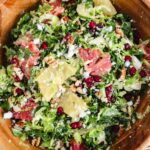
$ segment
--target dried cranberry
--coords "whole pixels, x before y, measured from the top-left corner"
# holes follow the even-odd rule
[[[133,76],[134,76],[136,72],[136,68],[135,67],[131,67],[129,71],[130,75]]]
[[[69,33],[68,32],[64,38],[67,42],[71,37],[71,34]]]
[[[41,46],[42,49],[48,49],[48,43],[47,42],[43,42]]]
[[[125,56],[125,61],[131,61],[132,59],[132,57],[130,56]]]
[[[95,30],[96,26],[96,23],[93,21],[92,20],[89,24],[89,26],[92,31]]]
[[[128,93],[124,95],[124,98],[128,101],[130,101],[132,99],[132,95]]]
[[[23,93],[24,93],[22,89],[18,88],[17,87],[15,91],[18,96],[23,95]]]
[[[82,124],[79,120],[79,122],[77,122],[77,127],[78,129],[82,128]]]
[[[142,78],[147,76],[147,72],[145,70],[141,70],[140,73],[140,75]]]
[[[71,141],[71,146],[72,150],[86,150],[86,149],[83,144],[84,143],[79,144],[81,143],[78,143],[74,140]]]
[[[86,78],[84,81],[89,89],[90,88],[93,86],[94,81],[93,77],[88,77],[90,78]]]
[[[127,42],[124,46],[125,50],[130,50],[131,48],[130,44],[128,43]]]
[[[14,64],[17,68],[19,65],[19,60],[15,55],[11,60],[11,64]]]
[[[77,122],[72,122],[74,123],[70,123],[72,124],[70,125],[72,129],[76,129],[77,127]]]
[[[109,86],[105,88],[106,96],[108,100],[108,102],[112,102],[113,97],[112,96],[113,92],[112,85]]]
[[[94,77],[93,75],[93,80],[96,82],[100,82],[101,80],[100,76],[96,75]]]
[[[15,75],[14,78],[15,82],[20,82],[22,80],[18,77],[20,76]]]
[[[57,114],[60,115],[64,114],[64,111],[62,107],[58,107],[57,110]]]

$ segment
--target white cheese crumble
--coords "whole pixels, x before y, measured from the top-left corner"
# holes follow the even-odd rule
[[[77,53],[77,46],[75,45],[69,45],[68,53],[64,56],[69,59],[73,57],[73,55]]]
[[[82,118],[83,118],[88,115],[92,113],[88,110],[86,111],[84,111],[80,112],[80,113],[79,117]]]
[[[40,43],[40,39],[39,38],[35,38],[33,42],[35,43],[33,44],[39,45]]]
[[[88,89],[84,88],[82,90],[84,94],[87,94],[87,90]]]
[[[9,119],[13,117],[13,113],[9,111],[10,112],[4,113],[3,118],[5,119]]]
[[[43,31],[44,27],[44,25],[42,24],[37,24],[37,29],[41,31]]]
[[[129,67],[130,65],[130,61],[126,61],[124,65],[125,67]]]
[[[132,56],[133,64],[136,69],[139,70],[142,66],[141,62],[139,60],[136,56]]]
[[[60,88],[59,89],[57,93],[56,92],[56,96],[57,98],[61,96],[66,90],[62,85],[58,87]]]
[[[84,78],[88,78],[89,76],[89,72],[84,72],[83,75]]]
[[[112,62],[113,67],[115,64],[116,66],[116,62]]]
[[[130,100],[127,104],[129,105],[127,106],[132,106],[133,104],[132,100],[131,102]]]
[[[107,30],[104,31],[108,32],[112,32],[113,31],[113,27],[111,26],[105,29]]]

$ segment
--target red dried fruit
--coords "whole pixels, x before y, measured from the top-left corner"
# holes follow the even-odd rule
[[[132,59],[132,57],[130,56],[125,56],[125,61],[131,61]]]
[[[19,60],[17,56],[14,56],[11,60],[11,64],[15,65],[17,68],[19,65]]]
[[[64,114],[64,111],[62,107],[58,107],[57,110],[57,114],[60,115]]]
[[[15,91],[18,96],[23,95],[23,93],[24,93],[22,89],[18,88],[16,88]]]
[[[108,102],[112,102],[112,98],[113,90],[112,85],[109,85],[109,86],[105,88],[106,95]]]
[[[74,123],[70,123],[72,124],[70,125],[72,129],[76,129],[77,127],[77,123],[76,122],[72,122]]]
[[[82,128],[82,124],[80,120],[78,123],[77,121],[77,127],[78,129]]]
[[[96,27],[96,23],[93,21],[92,20],[89,24],[90,29],[92,29],[92,32]]]
[[[46,50],[47,48],[48,50],[48,43],[47,42],[43,42],[41,45],[41,48]]]
[[[73,140],[71,142],[71,146],[72,150],[86,150],[83,144],[81,143],[82,144],[75,142],[77,141]]]
[[[18,77],[20,76],[15,75],[14,78],[15,82],[20,82],[22,80]]]
[[[130,44],[128,43],[127,42],[124,46],[125,50],[130,50],[131,48]]]
[[[88,77],[90,78],[86,78],[84,81],[89,89],[90,88],[93,86],[94,81],[93,77]]]
[[[65,41],[67,41],[71,38],[71,34],[69,33],[68,32],[64,38]]]
[[[142,78],[147,76],[147,72],[145,70],[141,70],[139,73]]]
[[[101,80],[100,76],[96,75],[94,77],[93,75],[93,80],[96,82],[100,82]]]
[[[136,72],[136,68],[135,67],[131,67],[129,71],[129,74],[132,76],[134,76]]]

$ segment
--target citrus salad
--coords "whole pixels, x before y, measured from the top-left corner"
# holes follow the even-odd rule
[[[25,13],[18,22],[16,27],[12,30],[9,44],[5,46],[7,59],[5,67],[1,67],[0,74],[0,105],[5,111],[3,115],[4,119],[11,119],[12,123],[12,131],[14,135],[20,137],[21,140],[27,140],[33,145],[44,149],[55,150],[64,150],[68,149],[77,150],[103,150],[107,149],[113,144],[114,140],[130,127],[138,118],[136,111],[141,96],[147,91],[150,78],[150,50],[149,41],[142,41],[137,31],[132,25],[133,20],[127,16],[117,12],[112,3],[108,0],[58,0],[54,1],[44,1],[36,10]]]

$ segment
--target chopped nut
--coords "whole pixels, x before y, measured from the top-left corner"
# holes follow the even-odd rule
[[[75,39],[72,35],[68,40],[68,44],[71,44],[71,46],[74,42]]]
[[[51,56],[48,56],[44,58],[44,62],[45,62],[49,65],[57,65],[57,61]]]
[[[73,83],[70,88],[71,88],[71,91],[75,93],[77,90],[77,89]]]
[[[69,21],[69,20],[68,16],[63,16],[65,17],[62,17],[61,21],[65,24]]]
[[[40,137],[33,139],[31,142],[32,145],[38,147],[40,145],[41,139]]]
[[[84,94],[83,89],[80,87],[78,87],[77,90],[78,93],[83,94]]]
[[[97,97],[98,98],[100,99],[102,95],[100,91],[97,91],[95,94]]]

